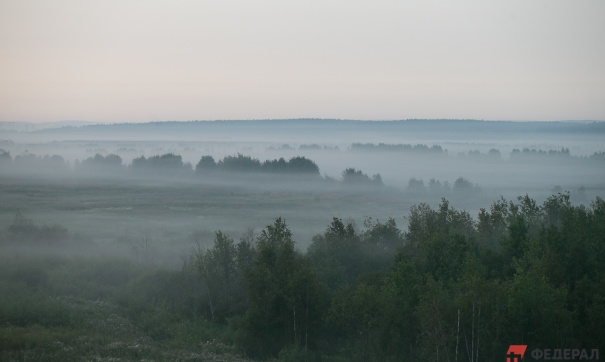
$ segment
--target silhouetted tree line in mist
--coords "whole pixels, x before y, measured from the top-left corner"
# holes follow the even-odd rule
[[[313,151],[338,151],[340,150],[338,146],[321,145],[315,144],[304,144],[299,146],[299,150],[306,151],[310,150]]]
[[[342,179],[343,183],[347,184],[360,185],[376,185],[380,186],[383,185],[382,178],[380,174],[376,174],[371,177],[361,171],[354,168],[348,168],[343,171],[342,175]]]
[[[12,170],[18,172],[29,172],[33,171],[40,172],[64,172],[70,170],[69,164],[65,161],[63,157],[58,155],[53,155],[37,156],[30,153],[26,153],[22,155],[18,155],[13,159],[8,151],[0,149],[0,170]]]
[[[445,154],[448,152],[439,145],[428,146],[423,144],[418,144],[414,145],[408,144],[391,144],[381,143],[377,144],[369,143],[353,143],[350,149],[353,151],[370,151],[393,152],[403,152],[422,153]]]
[[[181,155],[176,155],[172,153],[166,153],[168,154],[151,156],[147,158],[145,156],[141,156],[133,160],[129,168],[134,173],[142,173],[147,174],[151,173],[156,174],[160,174],[166,176],[179,176],[179,174],[186,174],[192,172],[192,166],[188,163],[183,163]]]
[[[573,156],[568,148],[562,148],[558,150],[544,150],[532,148],[526,148],[520,149],[514,148],[509,155],[509,161],[534,160],[538,159],[567,160],[579,161],[583,160],[605,162],[605,151],[596,152],[588,156]],[[11,165],[24,169],[42,166],[49,168],[64,168],[69,166],[62,156],[56,155],[50,156],[46,155],[42,157],[29,153],[17,156],[13,159],[8,151],[0,149],[0,165],[10,166]],[[441,154],[445,155],[449,152],[439,145],[407,144],[365,143],[352,143],[350,150],[357,151],[406,152],[428,154]],[[268,160],[264,162],[239,154],[235,156],[227,156],[225,159],[213,162],[212,156],[203,156],[198,166],[209,169],[216,165],[219,169],[223,166],[227,169],[241,166],[241,170],[247,170],[262,171],[263,166],[267,165],[267,170],[272,169],[279,160]],[[136,159],[136,168],[170,167],[179,167],[192,168],[188,163],[182,163],[180,156],[172,153],[149,157],[142,156]],[[114,167],[123,164],[120,155],[112,154],[105,156],[97,154],[93,157],[88,158],[81,162],[76,162],[75,167],[82,166],[89,167]],[[465,153],[460,151],[457,156],[471,160],[482,159],[494,161],[502,159],[502,154],[500,150],[493,148],[485,153],[476,150],[471,150]],[[338,150],[337,146],[311,144],[299,146],[299,150]],[[279,150],[295,150],[292,146],[286,144],[274,149]],[[295,158],[305,159],[299,156]],[[205,159],[207,163],[202,162]]]
[[[562,148],[559,150],[543,150],[532,148],[526,148],[520,149],[516,148],[511,151],[509,161],[559,160],[568,160],[579,161],[584,160],[601,162],[605,161],[605,152],[596,152],[589,156],[573,156],[568,148]],[[369,143],[353,143],[349,149],[353,151],[394,152],[443,155],[447,155],[448,151],[439,145],[434,145],[430,146],[422,144],[410,145],[412,144],[391,144],[381,143],[377,144]],[[458,157],[473,160],[480,160],[493,161],[502,160],[502,154],[500,150],[493,148],[484,153],[474,149],[467,152],[461,152],[457,154]]]
[[[207,174],[219,171],[225,171],[267,173],[296,174],[302,175],[319,176],[320,174],[319,168],[314,161],[300,156],[293,157],[287,161],[283,158],[268,160],[262,162],[258,159],[243,155],[238,153],[236,156],[227,156],[216,162],[212,156],[202,156],[196,167],[197,174]]]
[[[525,148],[521,150],[514,148],[511,153],[511,159],[514,159],[518,157],[533,157],[531,158],[538,157],[566,157],[566,158],[571,156],[570,152],[568,148],[563,148],[560,150],[548,150],[548,151],[533,149]]]
[[[181,156],[171,153],[147,157],[143,156],[135,158],[129,166],[124,165],[121,157],[115,154],[103,155],[99,154],[74,164],[73,171],[82,173],[109,176],[121,175],[174,177],[193,176],[207,177],[220,176],[233,172],[241,173],[267,175],[279,175],[309,178],[319,180],[332,182],[337,180],[328,176],[321,177],[319,168],[314,161],[302,156],[296,156],[286,160],[282,157],[278,159],[266,160],[262,162],[258,159],[239,153],[233,156],[227,156],[217,161],[210,155],[205,155],[201,157],[194,170],[191,164],[183,161]],[[0,166],[5,170],[28,173],[63,174],[72,170],[69,165],[62,157],[57,155],[40,157],[30,154],[16,157],[14,161],[8,152],[2,151],[0,155]],[[382,179],[380,174],[375,174],[371,178],[361,171],[353,168],[347,168],[342,174],[342,184],[357,185],[382,185]]]
[[[320,177],[320,169],[314,161],[302,156],[296,156],[287,160],[283,158],[261,161],[253,157],[240,154],[225,157],[217,161],[211,155],[204,155],[194,167],[189,163],[183,161],[180,155],[169,153],[147,157],[143,156],[134,159],[130,165],[124,165],[121,156],[114,154],[103,155],[97,154],[82,161],[75,161],[72,168],[60,155],[39,156],[29,153],[17,156],[13,159],[8,151],[0,149],[0,169],[20,173],[33,173],[61,175],[72,170],[77,172],[97,174],[106,176],[119,175],[175,177],[187,177],[195,174],[199,176],[210,177],[232,172],[272,175],[293,175],[299,177],[309,177],[325,181],[340,181],[348,185],[369,185],[374,186],[383,184],[380,173],[370,177],[361,171],[354,168],[347,168],[343,171],[339,180],[326,175]],[[526,148],[522,150],[513,149],[509,161],[503,160],[499,149],[490,149],[486,154],[476,150],[458,154],[458,156],[471,161],[526,162],[545,161],[560,162],[605,162],[605,152],[596,152],[590,156],[572,156],[567,148],[546,151]],[[472,185],[463,178],[459,178],[451,186],[447,181],[443,183],[437,180],[430,180],[426,186],[423,181],[411,178],[407,187],[408,191],[440,193],[445,196],[451,189],[457,193],[476,194],[481,190],[477,184]],[[438,146],[398,144],[388,144],[354,143],[351,150],[359,150],[417,152],[428,154],[447,154],[447,151]]]
[[[442,195],[446,195],[451,192],[457,193],[457,194],[469,196],[475,194],[481,193],[481,188],[477,183],[473,183],[464,177],[457,178],[452,185],[447,181],[442,182],[432,177],[425,186],[424,180],[411,177],[408,182],[406,190],[412,193],[421,195],[423,194],[430,193]]]
[[[106,156],[104,156],[97,154],[93,157],[88,158],[81,162],[78,166],[81,170],[96,171],[94,170],[109,172],[116,172],[120,171],[123,167],[122,160],[120,156],[114,154],[110,154]]]

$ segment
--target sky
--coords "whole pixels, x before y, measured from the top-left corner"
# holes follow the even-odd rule
[[[132,122],[182,120],[320,118],[376,120],[386,119],[441,118],[504,120],[605,120],[605,0],[467,0],[447,1],[425,0],[253,0],[0,0],[0,121],[13,122],[89,121],[94,122]]]

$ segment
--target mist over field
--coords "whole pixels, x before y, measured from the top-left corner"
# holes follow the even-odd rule
[[[0,357],[27,358],[27,343],[42,346],[61,341],[44,355],[52,359],[80,355],[82,346],[67,348],[71,333],[56,332],[44,313],[35,316],[39,296],[53,298],[57,325],[72,328],[68,315],[80,316],[97,307],[85,303],[108,303],[97,313],[126,316],[121,345],[108,350],[109,341],[98,341],[92,355],[143,358],[167,347],[162,360],[182,359],[191,342],[183,335],[194,334],[217,345],[195,344],[194,359],[216,354],[234,358],[301,360],[352,358],[344,351],[352,345],[359,360],[417,360],[438,360],[431,346],[477,361],[476,353],[498,360],[501,346],[529,341],[544,346],[603,347],[603,328],[587,341],[585,317],[563,306],[579,288],[592,296],[603,282],[602,200],[605,196],[605,122],[508,122],[457,120],[357,121],[319,119],[51,125],[0,124],[0,251],[5,264],[0,271],[2,292],[18,295],[0,306],[0,322],[7,325],[0,334]],[[491,331],[487,318],[499,318],[490,308],[492,301],[476,297],[441,303],[447,329],[434,328],[424,299],[472,289],[458,285],[474,274],[482,283],[475,292],[496,282],[504,295],[513,291],[539,263],[552,284],[542,285],[556,311],[507,333]],[[369,290],[384,296],[385,306],[406,310],[396,326],[383,327],[384,319],[356,323],[344,310],[366,307]],[[574,243],[564,226],[583,225],[593,233],[580,240],[591,247],[567,255],[566,242]],[[460,348],[460,310],[463,324],[482,335],[481,347]],[[585,326],[581,332],[553,336],[547,333],[546,319]],[[596,258],[580,270],[554,261],[562,254],[583,259],[592,254]],[[17,336],[32,325],[42,328],[39,339],[23,343]],[[602,301],[586,302],[586,313],[601,318]],[[274,310],[262,310],[262,293],[275,293]],[[529,253],[548,249],[545,245],[554,240],[564,240],[542,258]],[[397,274],[420,289],[396,288]],[[17,303],[32,303],[30,310],[15,317]],[[67,279],[70,270],[83,270],[81,280]],[[521,300],[515,307],[530,311],[536,305]],[[282,291],[278,275],[293,273]],[[154,309],[166,315],[161,323],[149,316]],[[580,216],[568,225],[562,210]],[[436,254],[438,249],[460,258],[448,260]],[[182,315],[191,324],[175,330]],[[218,255],[226,255],[233,264],[220,264]],[[249,289],[267,282],[262,292]],[[551,221],[553,207],[561,221]]]
[[[261,228],[279,216],[285,217],[293,229],[299,248],[305,249],[314,235],[333,217],[352,219],[360,226],[367,217],[382,219],[393,217],[403,226],[411,204],[422,202],[436,205],[443,196],[473,213],[502,196],[512,198],[527,194],[541,200],[559,191],[571,191],[574,203],[586,203],[604,192],[605,171],[601,146],[605,128],[602,123],[536,123],[463,121],[412,121],[370,122],[327,120],[287,120],[283,121],[235,121],[94,125],[46,129],[29,132],[4,132],[0,146],[14,162],[2,164],[2,176],[6,191],[0,217],[5,225],[10,223],[17,208],[41,222],[57,223],[104,241],[117,239],[123,234],[152,234],[159,247],[169,245],[187,249],[190,234],[202,233],[210,237],[216,229],[238,235],[248,228]],[[317,165],[320,173],[312,181],[295,177],[282,181],[283,175],[242,170],[219,174],[195,169],[202,156],[210,156],[216,161],[240,154],[261,161],[305,157]],[[183,167],[181,171],[168,170],[143,174],[132,170],[133,159],[167,154],[180,155]],[[380,174],[384,187],[339,185],[343,171],[351,167],[370,176]],[[116,155],[121,159],[117,168],[105,168],[88,161],[96,156]],[[458,192],[452,188],[460,177],[479,187],[470,194]],[[31,194],[29,189],[42,186],[48,190],[48,194]]]
[[[64,0],[42,1],[0,0],[0,361],[108,361],[455,362],[558,360],[603,360],[605,348],[605,0],[407,1],[334,1]]]

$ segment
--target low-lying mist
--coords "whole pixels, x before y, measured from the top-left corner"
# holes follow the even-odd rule
[[[502,359],[508,346],[519,341],[534,346],[575,348],[580,353],[603,351],[605,258],[603,243],[605,182],[604,123],[571,122],[533,123],[453,121],[358,122],[329,120],[190,122],[107,125],[55,128],[1,128],[0,151],[0,360],[263,360],[304,361],[337,360],[455,360]]]
[[[146,125],[114,125],[59,128],[26,132],[7,132],[0,144],[0,179],[4,201],[0,207],[0,223],[8,225],[18,210],[43,223],[62,225],[97,242],[108,244],[137,235],[136,239],[145,238],[160,249],[167,249],[174,259],[191,245],[192,240],[211,237],[218,229],[237,235],[250,228],[262,227],[278,216],[286,218],[291,226],[300,248],[304,249],[326,220],[334,216],[352,220],[359,226],[369,217],[383,220],[392,217],[405,226],[410,205],[426,202],[434,207],[444,198],[473,213],[502,196],[511,199],[526,194],[541,202],[551,195],[569,190],[573,204],[587,204],[596,197],[605,195],[605,156],[595,137],[601,129],[591,124],[528,124],[453,121],[449,123],[345,122],[339,121],[259,122],[240,128],[229,122]]]

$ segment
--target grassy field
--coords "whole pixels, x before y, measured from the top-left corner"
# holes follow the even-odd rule
[[[230,340],[225,328],[195,317],[194,311],[182,301],[177,301],[175,293],[182,286],[180,272],[162,270],[120,259],[108,258],[41,256],[24,256],[23,251],[17,252],[3,248],[0,265],[0,361],[67,361],[72,360],[105,361],[140,360],[155,361],[185,361],[202,360],[225,361],[243,361],[236,350],[220,341]]]
[[[328,184],[309,185],[215,184],[196,181],[170,182],[124,179],[8,177],[0,177],[0,220],[0,282],[0,360],[46,360],[55,361],[78,360],[114,361],[121,360],[176,361],[199,360],[230,361],[244,360],[230,344],[232,332],[226,324],[218,325],[202,319],[194,301],[195,286],[185,285],[182,273],[183,259],[199,242],[203,247],[213,242],[215,230],[222,230],[237,239],[248,228],[261,229],[280,216],[285,218],[292,229],[298,248],[305,250],[313,235],[323,232],[333,216],[354,219],[361,228],[365,217],[384,218],[395,215],[402,221],[408,207],[400,194],[388,189],[377,190],[347,189]],[[43,239],[28,242],[9,240],[7,229],[14,221],[17,209],[37,227],[59,225],[67,230],[66,240],[51,242]]]
[[[165,181],[136,179],[60,178],[13,178],[1,176],[0,184],[0,361],[67,361],[71,360],[102,361],[142,360],[151,361],[185,361],[189,360],[244,361],[243,352],[232,346],[241,345],[242,322],[247,314],[229,314],[219,323],[207,314],[206,292],[198,275],[184,263],[195,247],[211,247],[218,229],[237,240],[249,227],[259,231],[279,217],[285,218],[298,249],[305,250],[313,236],[325,232],[333,217],[354,220],[359,231],[363,231],[365,218],[385,220],[393,216],[403,232],[410,205],[424,201],[437,202],[437,195],[407,193],[389,188],[352,188],[340,183],[251,183],[235,182],[215,183],[192,179]],[[498,197],[483,190],[477,194],[451,194],[454,206],[473,212],[477,205],[486,207]],[[393,258],[389,255],[382,264],[359,280],[359,290],[366,293],[366,284],[378,279]],[[269,357],[286,361],[302,359],[301,349],[285,348]],[[355,335],[335,351],[323,349],[336,360],[360,343]],[[335,299],[331,303],[349,303],[350,297]],[[14,230],[14,225],[25,225],[26,234]],[[491,259],[487,258],[484,265],[492,268]],[[373,302],[377,294],[373,292],[367,296]],[[448,295],[443,302],[452,303]]]
[[[402,224],[410,206],[402,193],[387,188],[374,190],[338,187],[328,184],[306,185],[293,185],[283,184],[278,186],[231,184],[225,185],[190,181],[167,183],[126,179],[101,180],[88,178],[74,179],[58,179],[14,178],[2,177],[0,181],[3,202],[0,206],[0,225],[7,225],[11,223],[17,209],[21,210],[26,216],[41,224],[61,224],[72,232],[104,245],[115,244],[118,240],[147,238],[156,248],[165,249],[168,245],[173,253],[177,249],[190,249],[193,240],[210,243],[216,230],[221,230],[237,238],[248,228],[260,229],[272,223],[276,217],[284,217],[293,232],[298,248],[306,249],[314,235],[323,231],[333,217],[352,219],[360,226],[367,217],[383,219],[394,217]]]

